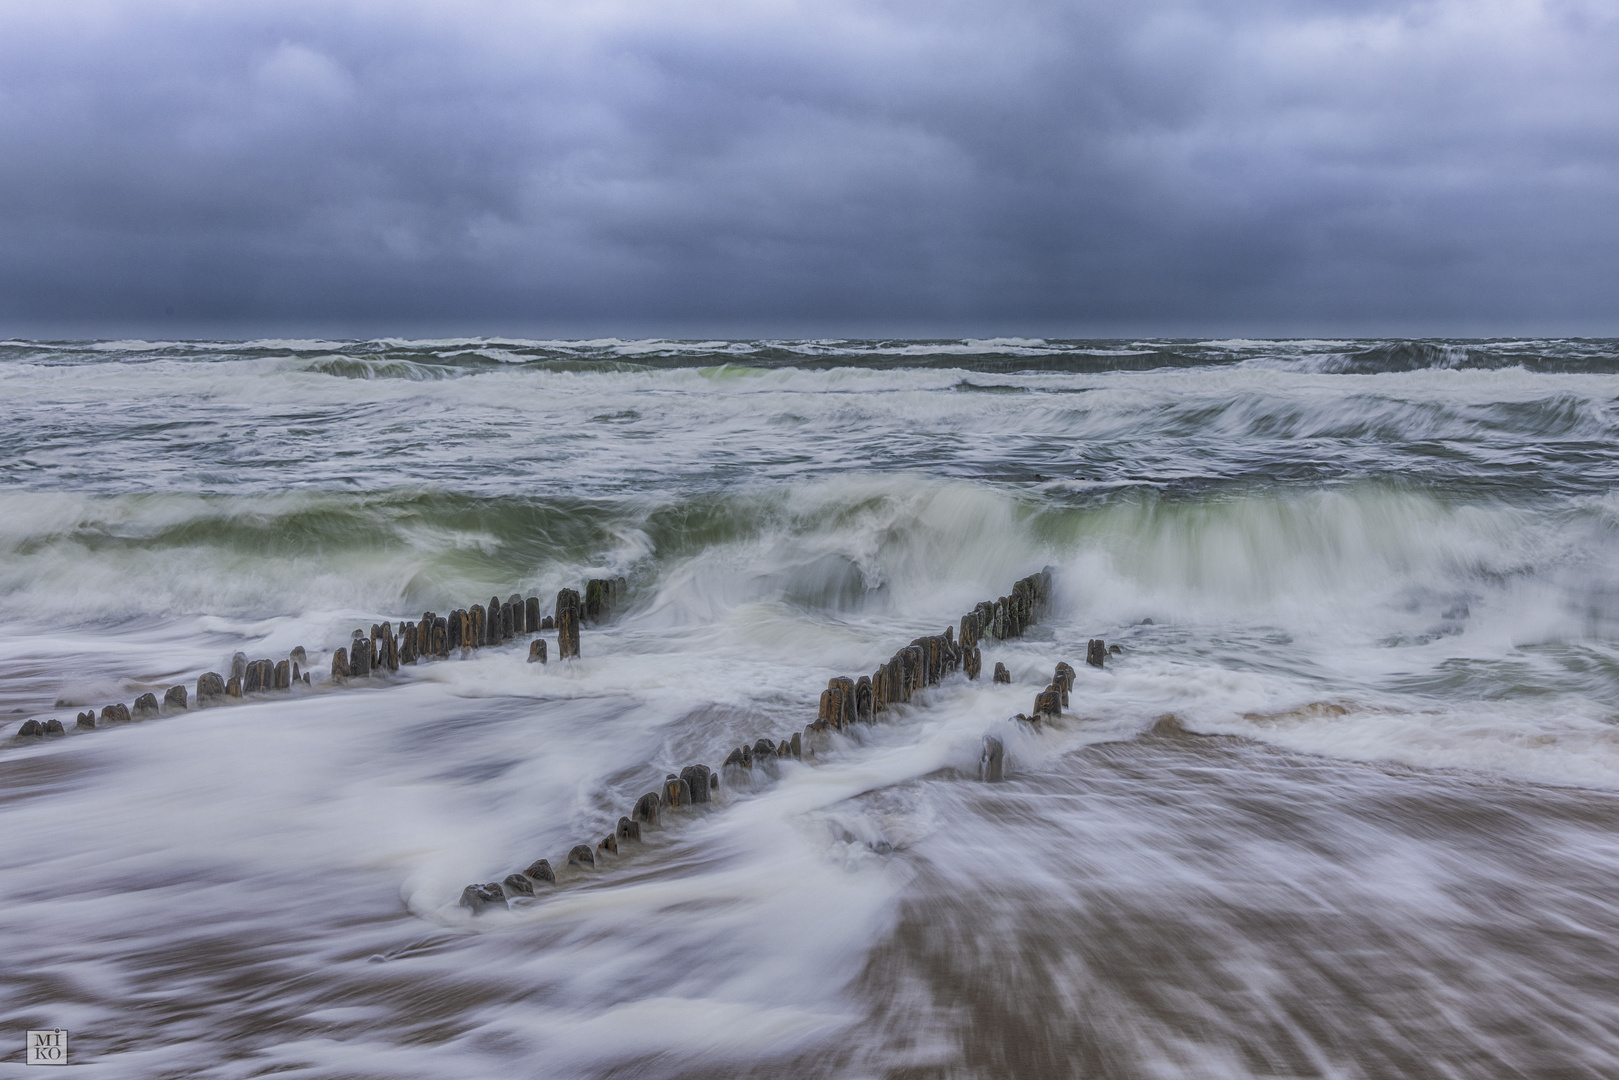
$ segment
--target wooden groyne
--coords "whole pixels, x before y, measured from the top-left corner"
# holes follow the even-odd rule
[[[667,775],[661,787],[638,798],[613,832],[595,843],[574,844],[562,864],[573,869],[594,868],[689,808],[710,803],[722,784],[751,787],[751,777],[780,759],[810,760],[831,746],[832,734],[887,719],[924,689],[959,671],[972,681],[982,674],[982,645],[1020,637],[1049,611],[1053,572],[1048,568],[1017,581],[1006,596],[980,603],[941,633],[917,638],[866,674],[833,676],[820,696],[816,717],[801,730],[779,737],[765,734],[724,754],[719,770],[693,763]],[[440,615],[429,610],[418,620],[380,623],[353,631],[349,644],[332,652],[330,682],[344,686],[426,661],[443,660],[546,631],[555,632],[559,660],[580,657],[580,626],[604,621],[623,605],[627,582],[617,579],[590,579],[583,590],[560,589],[550,612],[542,616],[539,598],[517,594]],[[234,655],[227,674],[209,671],[196,680],[194,703],[198,706],[222,705],[311,685],[307,651],[300,645],[283,658],[250,660],[243,652]],[[475,913],[557,886],[556,870],[543,857],[500,881],[466,886],[459,903]],[[186,686],[169,686],[160,704],[155,692],[142,694],[130,706],[114,703],[78,714],[76,728],[93,729],[190,709]],[[1076,676],[1074,667],[1059,661],[1047,686],[1036,694],[1031,712],[1014,717],[1018,723],[1036,724],[1063,716]],[[996,782],[1005,776],[1005,749],[992,734],[982,740],[980,778]],[[17,734],[19,741],[66,735],[60,720],[28,720]],[[1086,663],[1099,668],[1117,649],[1093,638],[1087,645]],[[537,637],[530,644],[528,662],[547,663],[547,640]],[[1012,682],[1004,663],[994,664],[993,682]]]
[[[813,761],[817,752],[830,748],[832,733],[882,721],[926,687],[936,685],[948,675],[961,670],[970,681],[978,679],[982,669],[981,644],[1020,637],[1048,611],[1052,590],[1051,568],[1017,581],[1008,595],[979,604],[943,633],[916,638],[867,675],[832,677],[820,697],[817,715],[804,729],[783,737],[767,734],[728,751],[718,772],[699,762],[668,773],[659,790],[642,794],[612,832],[594,844],[574,844],[565,864],[576,869],[595,868],[641,838],[644,830],[666,825],[693,806],[710,803],[723,782],[732,787],[750,786],[754,771],[786,759]],[[500,880],[469,885],[461,893],[460,906],[477,914],[521,898],[531,898],[558,885],[551,860],[542,858]],[[1066,662],[1057,664],[1051,682],[1036,696],[1031,714],[1017,714],[1017,722],[1033,724],[1063,716],[1077,672]],[[1005,751],[1000,740],[991,735],[982,740],[980,777],[997,782],[1004,777]],[[1101,640],[1090,641],[1086,662],[1101,668],[1108,653]],[[997,682],[1011,682],[1004,665],[996,664]]]
[[[628,583],[622,578],[588,580],[584,591],[589,603],[581,603],[579,591],[566,588],[558,592],[553,613],[542,615],[539,597],[513,594],[505,601],[493,596],[487,605],[477,603],[442,616],[427,610],[419,620],[381,623],[353,631],[349,644],[334,650],[329,671],[333,684],[347,685],[424,661],[447,659],[544,631],[556,630],[560,658],[580,656],[580,624],[605,621],[623,605]],[[78,713],[74,727],[81,732],[153,717],[291,691],[295,685],[311,686],[307,651],[300,645],[282,659],[249,659],[245,653],[235,653],[227,674],[209,671],[197,678],[193,696],[184,684],[167,687],[160,702],[155,692],[143,693],[132,704],[116,703]],[[62,736],[68,732],[59,719],[25,721],[14,738],[22,740]],[[548,660],[545,639],[532,641],[528,660],[543,663]]]

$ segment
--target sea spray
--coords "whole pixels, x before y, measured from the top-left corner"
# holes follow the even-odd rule
[[[0,436],[0,693],[18,725],[76,714],[305,644],[317,677],[354,629],[622,576],[634,585],[621,616],[584,629],[579,660],[531,664],[517,639],[336,692],[265,697],[0,747],[3,1016],[14,1029],[71,1027],[76,1052],[123,1074],[465,1075],[468,1070],[552,1074],[1051,1075],[1074,1064],[1107,1075],[1613,1073],[1619,1049],[1605,973],[1619,962],[1611,833],[1619,825],[1615,349],[1602,342],[538,342],[11,343],[0,348],[9,426]],[[814,767],[776,755],[777,780],[710,808],[529,910],[458,920],[461,889],[598,842],[671,770],[809,723],[832,673],[857,678],[1045,563],[1057,568],[1051,616],[987,650],[981,678],[953,675],[881,723],[855,723]],[[1023,723],[1062,659],[1074,668],[1061,716]],[[1120,646],[1098,669],[1082,662],[1091,638]],[[986,737],[1002,747],[1000,779],[984,783]]]

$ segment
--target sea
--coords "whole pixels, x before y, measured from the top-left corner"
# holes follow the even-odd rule
[[[66,1030],[72,1075],[88,1078],[1102,1078],[1106,1080],[1611,1078],[1619,1069],[1619,342],[1608,340],[472,340],[0,341],[0,1076],[22,1076],[25,1031]],[[956,671],[870,722],[826,734],[815,753],[720,770],[733,748],[805,731],[831,678],[859,676],[1049,566],[1051,602],[1023,637],[982,641],[983,677]],[[582,628],[580,658],[529,662],[532,635],[359,679],[333,680],[330,659],[358,631],[521,594],[551,613],[558,590],[623,577],[611,614]],[[640,798],[692,763],[725,773],[709,804],[669,810],[592,867],[566,864],[574,844],[597,845]],[[200,675],[304,647],[310,684],[202,708],[193,697]],[[545,857],[558,882],[474,914],[461,897]],[[126,723],[100,723],[102,707],[186,685],[193,706]],[[1063,716],[1024,720],[1061,661],[1078,672]],[[1004,777],[984,778],[985,737],[1004,746]],[[18,736],[26,721],[54,719],[62,736]],[[1090,640],[1118,647],[1100,668],[1085,663]]]

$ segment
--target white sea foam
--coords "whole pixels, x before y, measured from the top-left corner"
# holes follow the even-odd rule
[[[0,748],[0,945],[13,972],[51,972],[49,983],[16,983],[0,1013],[13,1028],[67,1026],[106,1075],[463,1075],[473,1072],[669,1075],[774,1064],[783,1074],[876,1075],[908,1064],[996,1075],[961,1063],[967,1018],[998,994],[1039,994],[1105,1026],[1128,1075],[1237,1075],[1288,1002],[1334,993],[1306,973],[1330,968],[1385,1006],[1388,980],[1353,983],[1369,937],[1322,957],[1285,928],[1306,917],[1324,939],[1370,910],[1402,970],[1463,972],[1427,993],[1457,1016],[1485,1015],[1491,977],[1596,1018],[1603,1003],[1551,961],[1492,945],[1475,905],[1483,881],[1508,882],[1548,919],[1606,927],[1611,903],[1589,888],[1614,861],[1599,813],[1619,787],[1619,542],[1613,377],[1515,368],[1333,374],[1307,357],[1354,353],[1349,343],[1313,342],[1244,366],[1135,372],[972,369],[966,357],[1084,350],[1061,342],[847,343],[530,342],[492,338],[431,342],[206,344],[28,352],[0,364],[0,392],[14,405],[0,498],[0,707],[57,719],[251,658],[307,647],[315,685],[290,695]],[[1054,610],[1026,639],[988,647],[1014,684],[951,678],[879,725],[836,738],[817,763],[769,767],[595,873],[564,868],[570,846],[597,841],[670,770],[803,729],[830,674],[858,675],[1045,564],[1057,574]],[[543,598],[596,574],[628,577],[628,602],[571,663],[528,664],[523,641],[340,689],[324,673],[351,630],[522,592]],[[496,880],[544,856],[563,868],[557,893],[474,919],[456,904],[466,883]],[[1143,978],[1180,986],[1184,1010],[1148,1008],[1112,985],[1106,941],[1130,941]],[[1061,659],[1079,668],[1068,717],[1036,728],[1018,721]],[[1431,1021],[1410,1045],[1475,1045],[1482,1027]],[[988,734],[1006,745],[1008,784],[971,783]],[[1330,1035],[1298,1036],[1326,1072],[1357,1076]],[[1521,852],[1504,826],[1479,855],[1467,824],[1476,813],[1527,830]],[[1102,671],[1080,663],[1094,636],[1123,647]],[[1615,1062],[1595,1027],[1584,1035],[1589,1062]],[[1165,343],[1134,342],[1089,353],[1146,356]],[[1230,967],[1188,975],[1201,947]],[[1420,1013],[1403,997],[1378,1017]],[[771,349],[794,362],[745,366]]]

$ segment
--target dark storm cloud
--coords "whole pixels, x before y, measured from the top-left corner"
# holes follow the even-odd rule
[[[1609,2],[948,2],[646,2],[614,3],[223,4],[71,3],[0,10],[0,330],[152,328],[517,331],[1153,330],[1614,332],[1619,329],[1619,23]]]

